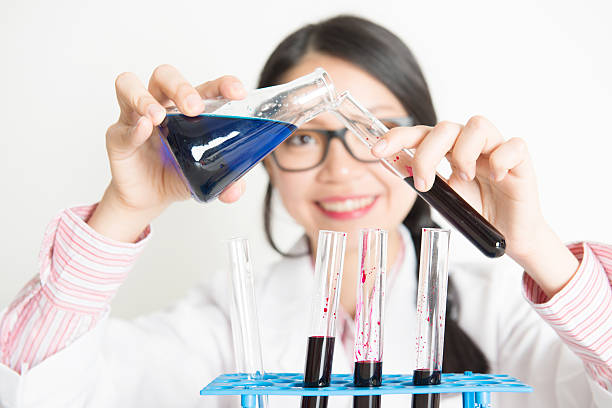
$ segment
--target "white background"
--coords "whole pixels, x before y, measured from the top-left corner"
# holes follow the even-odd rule
[[[612,101],[612,13],[609,1],[431,1],[266,1],[149,1],[140,3],[125,1],[2,1],[0,16],[1,162],[0,261],[0,309],[6,306],[25,282],[37,272],[38,249],[46,223],[63,207],[97,202],[110,178],[104,143],[105,130],[119,115],[114,93],[114,79],[121,71],[133,71],[146,81],[156,65],[167,62],[176,66],[195,84],[226,74],[235,74],[252,88],[267,56],[284,36],[305,24],[343,12],[366,16],[396,32],[413,49],[427,77],[440,119],[465,122],[471,115],[481,114],[491,119],[507,138],[518,136],[526,139],[537,168],[543,209],[548,220],[564,240],[592,240],[612,242],[610,161]],[[237,205],[182,203],[173,206],[154,223],[154,237],[113,303],[115,315],[130,317],[170,304],[210,270],[226,265],[222,239],[243,234],[250,238],[258,270],[277,258],[264,241],[260,214],[266,177],[260,167],[248,175],[248,192]],[[280,213],[277,218],[279,242],[289,242],[298,233],[288,217]],[[483,259],[455,235],[455,258],[472,257]]]

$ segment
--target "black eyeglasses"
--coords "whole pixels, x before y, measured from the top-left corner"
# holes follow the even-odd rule
[[[342,142],[345,148],[352,157],[359,162],[368,163],[378,162],[379,159],[372,155],[368,146],[345,127],[337,130],[315,129],[298,129],[271,153],[272,159],[281,170],[293,172],[304,171],[312,169],[323,163],[327,156],[331,141],[335,138]],[[408,117],[391,118],[379,119],[385,126],[390,129],[400,126],[415,126],[415,119]]]

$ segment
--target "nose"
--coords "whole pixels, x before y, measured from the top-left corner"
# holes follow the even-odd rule
[[[354,159],[349,153],[341,141],[337,139],[331,139],[327,156],[322,165],[318,174],[319,181],[326,182],[344,182],[350,180],[358,179],[363,173],[365,171],[364,164]]]

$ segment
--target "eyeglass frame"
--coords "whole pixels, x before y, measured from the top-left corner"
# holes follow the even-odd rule
[[[320,129],[302,129],[305,131],[318,133],[326,138],[326,142],[325,149],[321,158],[317,164],[303,169],[288,169],[282,166],[276,156],[274,151],[271,152],[271,157],[280,170],[288,172],[298,172],[311,170],[321,165],[327,157],[330,145],[333,139],[336,138],[340,140],[351,157],[360,162],[365,163],[376,163],[380,159],[366,160],[356,157],[346,142],[346,133],[350,130],[346,127],[334,130]],[[385,124],[389,122],[395,125],[394,127],[408,127],[417,125],[415,119],[411,116],[404,116],[406,117],[386,118],[378,119]]]

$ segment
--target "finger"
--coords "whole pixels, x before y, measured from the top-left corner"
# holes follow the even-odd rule
[[[201,113],[204,109],[204,103],[199,93],[180,73],[176,68],[170,65],[160,65],[154,70],[149,83],[149,92],[159,101],[165,105],[170,99],[184,115],[195,116]]]
[[[489,158],[490,178],[497,182],[501,181],[510,173],[519,177],[528,177],[532,172],[532,167],[526,144],[521,138],[513,138],[499,146],[491,153]]]
[[[452,148],[455,141],[462,129],[462,126],[452,122],[444,121],[437,124],[418,146],[416,149],[413,160],[413,170],[415,187],[420,191],[426,191],[430,189],[435,180],[436,168],[440,162]]]
[[[424,138],[432,129],[430,126],[415,126],[413,127],[398,127],[391,130],[373,146],[372,153],[376,156],[381,158],[389,156],[398,152],[404,148],[410,149],[419,145]]]
[[[472,181],[467,181],[459,176],[460,171],[453,165],[451,163],[452,172],[447,180],[447,184],[456,191],[463,197],[480,197],[480,191],[481,185],[477,183],[473,183]]]
[[[246,184],[244,180],[239,180],[227,187],[219,196],[219,200],[225,203],[232,203],[238,200],[246,190]]]
[[[153,125],[151,121],[148,117],[142,116],[133,127],[118,122],[110,127],[107,132],[107,147],[110,154],[119,154],[121,159],[130,155],[147,140],[151,134],[153,129]]]
[[[501,134],[493,125],[490,121],[480,116],[473,116],[466,124],[455,142],[451,155],[451,163],[456,167],[461,178],[465,181],[472,180],[476,175],[476,160],[483,154],[488,154],[503,142],[503,138]]]
[[[135,125],[141,116],[147,116],[156,125],[162,122],[165,116],[165,110],[157,100],[150,94],[136,75],[130,72],[126,72],[121,74],[116,78],[115,85],[117,97],[121,110],[120,119],[121,122],[128,125]]]
[[[236,77],[228,75],[212,81],[207,82],[196,87],[196,89],[203,99],[211,99],[220,96],[230,99],[240,100],[247,96],[247,92],[241,81]]]

